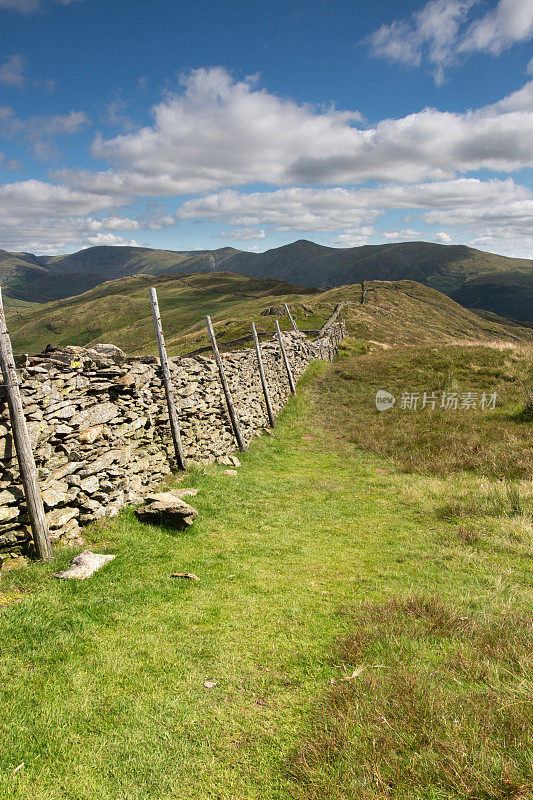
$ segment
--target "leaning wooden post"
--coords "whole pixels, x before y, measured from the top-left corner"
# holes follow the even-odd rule
[[[242,435],[238,418],[234,406],[232,397],[226,377],[224,367],[220,355],[210,316],[206,316],[205,319],[216,363],[218,368],[221,381],[230,418],[239,450],[245,451],[245,444]]]
[[[179,425],[176,406],[170,372],[158,303],[156,289],[152,287],[149,289],[151,304],[159,351],[161,368],[168,409],[171,432],[177,462],[179,469],[184,470],[188,467],[182,445]]]
[[[294,320],[287,304],[285,302],[284,306],[289,317],[292,327],[295,332],[299,332],[299,330]]]
[[[276,318],[275,323],[278,339],[287,373],[291,394],[296,394],[296,391],[291,369],[282,338],[281,332],[278,321]]]
[[[1,290],[0,288],[0,358],[2,374],[6,388],[13,437],[33,536],[33,540],[38,557],[42,559],[52,559],[52,551],[50,542],[49,531],[38,480],[37,471],[26,424],[12,349],[4,313]]]
[[[275,420],[270,398],[270,396],[263,365],[261,349],[254,322],[252,322],[251,327],[257,358],[262,387],[269,421],[271,427],[275,426]]]

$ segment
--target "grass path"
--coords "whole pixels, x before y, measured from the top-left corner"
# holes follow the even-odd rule
[[[350,620],[342,608],[407,593],[438,594],[460,609],[527,609],[531,562],[521,551],[474,549],[450,537],[448,522],[431,519],[420,505],[407,501],[402,486],[415,478],[397,473],[385,459],[342,446],[316,422],[312,400],[312,381],[329,366],[315,364],[300,384],[300,392],[280,416],[274,436],[257,439],[235,477],[226,476],[218,465],[189,473],[186,480],[200,491],[193,501],[200,514],[191,531],[180,533],[139,523],[130,510],[97,532],[95,545],[118,556],[108,567],[86,582],[55,582],[50,575],[69,561],[72,553],[64,550],[52,565],[36,565],[12,572],[2,580],[6,591],[22,591],[23,599],[0,610],[1,702],[0,711],[0,797],[34,800],[137,800],[154,799],[279,800],[297,796],[286,766],[308,727],[310,711],[331,680],[343,677],[346,667],[331,656],[333,639],[349,634]],[[170,579],[174,570],[196,573],[200,582]],[[427,798],[447,797],[428,788]],[[204,681],[217,681],[215,689],[205,689]]]

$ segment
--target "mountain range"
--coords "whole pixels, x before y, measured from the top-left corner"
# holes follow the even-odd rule
[[[66,255],[40,256],[29,253],[11,253],[0,249],[0,281],[11,297],[36,302],[69,297],[91,289],[107,281],[129,276],[226,271],[261,278],[277,279],[306,287],[330,288],[370,280],[413,280],[444,293],[466,307],[492,312],[511,319],[530,322],[533,317],[533,260],[506,257],[460,245],[442,245],[424,242],[408,242],[345,248],[326,247],[306,240],[300,240],[259,254],[230,248],[198,251],[176,251],[124,246],[97,246]]]

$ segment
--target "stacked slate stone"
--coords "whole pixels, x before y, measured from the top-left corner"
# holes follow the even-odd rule
[[[118,347],[101,343],[92,348],[68,347],[38,356],[17,358],[22,398],[52,540],[63,539],[81,543],[80,526],[98,519],[115,516],[125,504],[138,502],[176,466],[163,387],[156,358],[128,359]],[[184,448],[188,461],[211,462],[235,451],[235,442],[214,360],[208,356],[171,359],[170,366],[177,401]],[[29,544],[31,535],[11,433],[5,388],[0,388],[0,551],[18,552]],[[268,424],[254,350],[245,350],[222,355],[244,438],[247,443]],[[277,342],[262,345],[265,370],[275,412],[279,412],[289,396],[288,381]],[[320,345],[307,340],[303,334],[289,333],[283,335],[295,379],[320,352]]]

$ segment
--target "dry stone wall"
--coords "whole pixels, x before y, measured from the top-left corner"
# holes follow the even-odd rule
[[[98,345],[93,349],[68,347],[47,357],[18,358],[21,391],[52,540],[64,539],[78,542],[81,526],[97,519],[115,516],[125,504],[137,502],[175,467],[164,391],[156,359],[128,359],[114,345]],[[208,356],[170,360],[185,453],[190,461],[207,462],[230,457],[236,447],[215,361]],[[31,534],[11,432],[5,389],[0,387],[0,551],[16,552],[31,545]],[[222,355],[246,444],[268,424],[255,353],[249,349]],[[336,343],[332,335],[311,343],[303,334],[287,333],[283,337],[295,378],[302,374],[312,359],[332,356]],[[289,396],[288,382],[278,343],[273,340],[262,345],[264,365],[275,413],[279,412]]]

